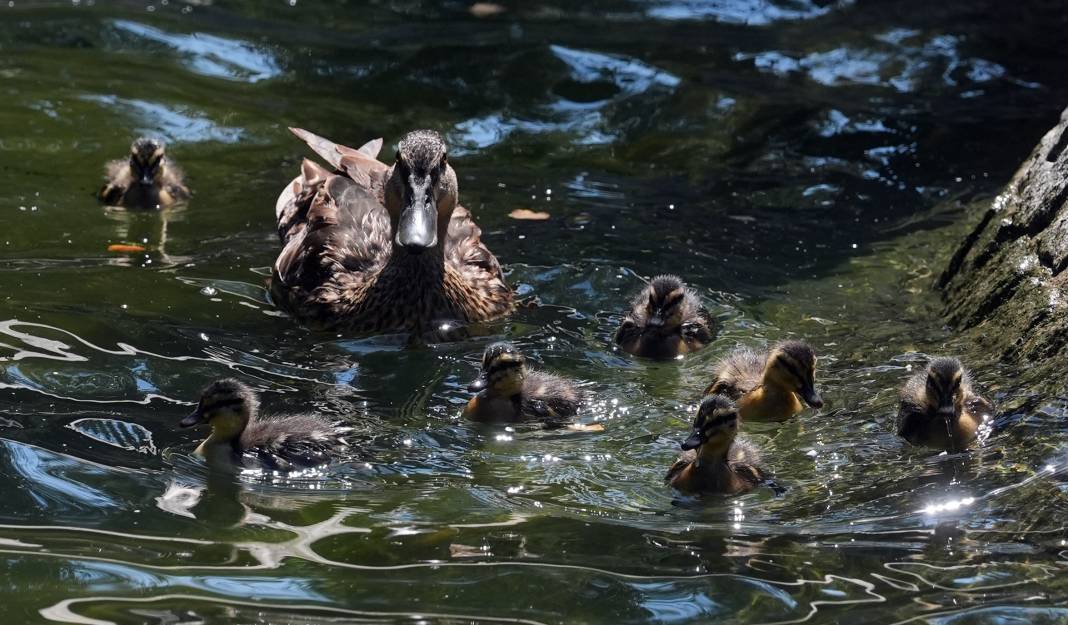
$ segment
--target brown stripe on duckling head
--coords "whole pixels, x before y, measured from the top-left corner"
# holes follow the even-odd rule
[[[683,450],[691,450],[725,435],[732,437],[737,433],[738,413],[737,408],[734,402],[723,395],[715,394],[704,398],[699,406],[697,414],[693,422],[691,434],[681,445]]]
[[[767,368],[777,368],[786,373],[793,381],[795,386],[792,390],[800,396],[810,407],[818,409],[822,407],[824,402],[815,388],[815,370],[817,358],[813,349],[808,344],[801,341],[791,340],[778,343],[772,351],[770,355]]]
[[[228,378],[215,381],[208,385],[202,392],[197,407],[194,412],[183,419],[179,424],[183,427],[189,427],[208,422],[217,415],[223,412],[240,414],[246,420],[251,418],[258,410],[258,401],[255,391],[245,384],[233,378]]]
[[[473,392],[480,391],[484,389],[511,394],[518,393],[525,375],[526,358],[510,343],[506,342],[497,342],[488,346],[484,352],[482,360],[482,365],[479,377],[469,385],[468,389]]]
[[[927,367],[927,377],[925,385],[927,402],[931,409],[950,414],[955,414],[958,406],[963,403],[964,388],[966,373],[960,361],[956,358],[940,357],[930,361]]]

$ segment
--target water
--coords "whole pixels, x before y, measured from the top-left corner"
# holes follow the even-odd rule
[[[480,18],[461,3],[384,2],[337,7],[306,3],[25,3],[0,5],[0,294],[0,549],[1,613],[18,622],[841,623],[1068,623],[1065,538],[1068,393],[1035,395],[1039,383],[943,326],[930,285],[963,232],[1068,102],[1060,3],[692,0],[508,3]],[[428,125],[448,134],[462,194],[527,305],[489,332],[515,340],[540,366],[578,378],[597,397],[581,417],[606,423],[602,434],[477,427],[457,417],[486,338],[412,349],[399,338],[311,334],[277,312],[265,299],[264,276],[279,248],[273,225],[273,200],[308,151],[284,129],[296,124],[351,145]],[[822,355],[819,383],[829,406],[776,427],[750,428],[782,493],[765,488],[738,498],[677,499],[661,483],[715,360],[739,342],[754,345],[792,336],[807,338]],[[188,457],[197,435],[174,427],[207,380],[234,374],[261,387],[270,410],[315,409],[352,425],[353,456],[323,472],[280,478],[212,476]],[[1003,409],[991,438],[972,455],[947,457],[907,448],[892,433],[896,388],[928,353],[960,353]],[[725,328],[712,347],[680,363],[639,363],[609,348],[622,305],[647,275],[678,272],[699,291]],[[121,156],[140,131],[168,139],[196,194],[187,207],[150,214],[103,209],[93,199],[105,160]],[[516,207],[551,213],[548,222],[513,221]],[[111,253],[109,244],[144,244],[144,253]]]

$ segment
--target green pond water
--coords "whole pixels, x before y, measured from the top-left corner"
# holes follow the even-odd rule
[[[0,611],[6,622],[125,623],[1068,623],[1068,392],[991,357],[944,325],[932,284],[958,241],[1068,102],[1061,2],[946,1],[692,0],[509,2],[474,15],[467,2],[82,2],[31,3],[0,2]],[[358,337],[308,332],[271,306],[263,286],[278,249],[273,202],[309,151],[285,129],[296,124],[351,146],[381,135],[388,146],[412,127],[432,127],[447,135],[462,194],[525,305],[482,337],[414,349],[401,337]],[[680,499],[661,484],[716,360],[739,343],[758,346],[787,337],[806,338],[821,355],[818,385],[829,405],[778,426],[747,427],[777,485],[734,498]],[[268,410],[319,410],[351,425],[352,456],[322,472],[288,477],[211,475],[188,455],[201,434],[175,427],[207,381],[233,374],[261,388]],[[458,418],[484,345],[503,336],[516,342],[538,365],[581,380],[592,397],[581,418],[605,423],[599,434],[474,426]],[[961,355],[1002,410],[982,448],[958,457],[909,448],[892,431],[898,386],[932,353]],[[647,276],[677,272],[699,291],[724,328],[711,347],[678,363],[637,362],[610,347],[623,305]],[[187,206],[161,212],[109,211],[94,200],[106,160],[122,156],[139,132],[164,138],[195,193]],[[549,212],[547,222],[517,221],[507,215],[517,207]],[[109,244],[145,244],[145,253],[109,253]]]

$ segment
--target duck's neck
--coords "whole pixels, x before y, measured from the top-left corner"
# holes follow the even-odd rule
[[[715,471],[728,468],[728,453],[732,442],[726,442],[709,442],[700,446],[697,451],[697,456],[694,463],[695,468],[705,471]]]
[[[802,406],[795,393],[774,385],[763,384],[751,391],[740,400],[738,406],[741,419],[768,420],[784,420],[792,416],[801,410]]]
[[[251,419],[232,414],[217,417],[212,420],[212,431],[208,438],[201,443],[194,453],[210,461],[217,456],[224,453],[228,454],[240,450],[240,438]]]

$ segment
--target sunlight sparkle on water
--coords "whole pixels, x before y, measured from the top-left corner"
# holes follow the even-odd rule
[[[929,515],[933,515],[945,512],[955,512],[964,507],[971,506],[976,500],[972,497],[967,497],[961,499],[951,500],[939,503],[930,504],[923,509],[922,512]]]

